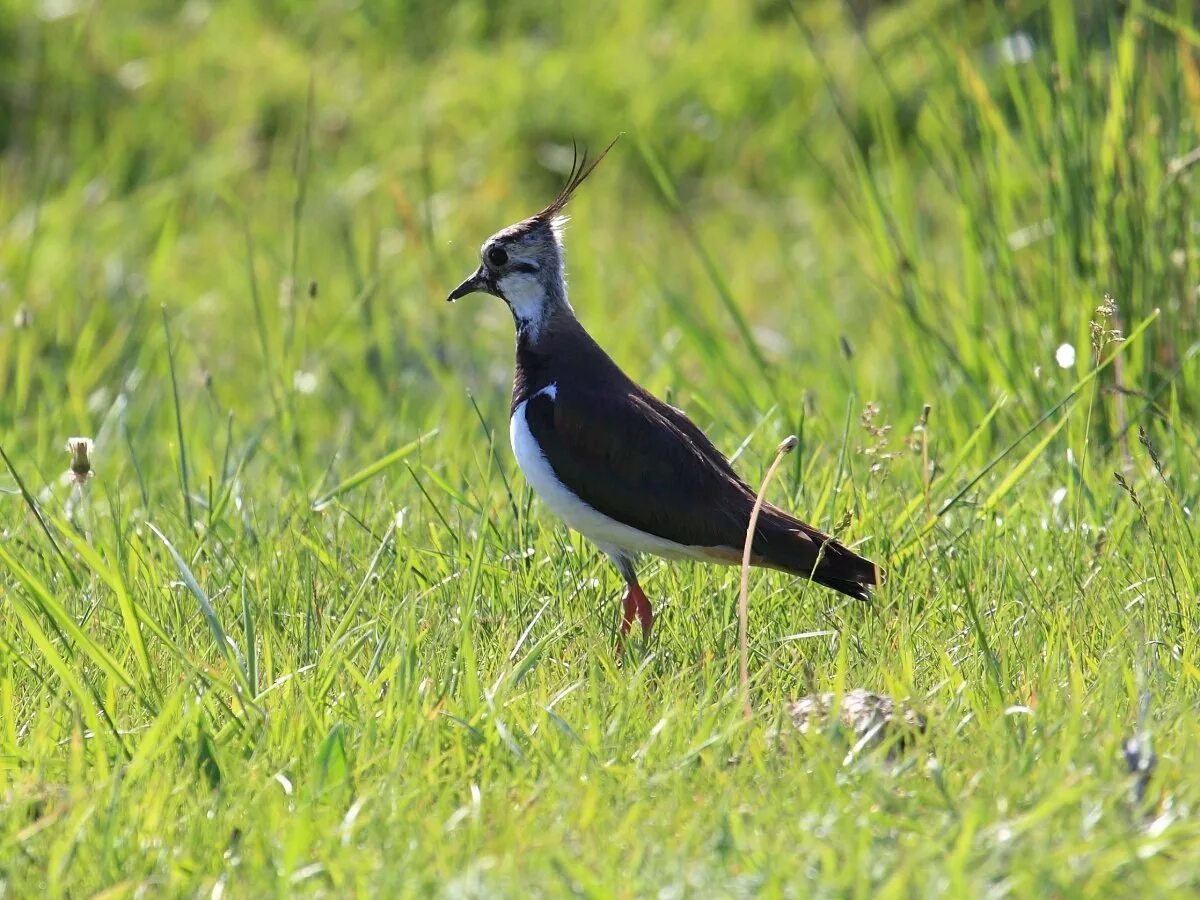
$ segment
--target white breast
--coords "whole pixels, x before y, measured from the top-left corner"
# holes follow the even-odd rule
[[[542,501],[572,529],[585,536],[611,557],[632,556],[644,552],[668,558],[689,558],[714,561],[704,548],[684,545],[647,533],[612,519],[588,505],[559,480],[528,426],[525,414],[527,401],[522,401],[514,411],[510,420],[510,440],[518,463],[526,479]],[[557,394],[557,386],[552,384],[533,396],[547,395],[553,400]]]

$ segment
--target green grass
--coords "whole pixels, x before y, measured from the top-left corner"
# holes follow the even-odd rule
[[[0,15],[0,443],[10,464],[0,469],[0,895],[460,895],[1159,894],[1200,887],[1200,673],[1196,509],[1200,496],[1200,225],[1196,169],[1176,162],[1200,143],[1200,19],[1188,0],[1075,5],[1063,0],[988,2],[621,4],[259,4],[3,3]],[[572,137],[594,148],[627,133],[573,204],[568,240],[572,298],[586,325],[633,377],[688,410],[755,483],[784,435],[801,437],[771,496],[877,558],[890,578],[869,607],[773,572],[752,574],[749,624],[754,720],[743,721],[737,678],[737,570],[649,563],[642,582],[660,610],[652,645],[615,657],[618,576],[531,497],[505,445],[512,323],[490,298],[444,304],[487,235],[544,204],[562,180]],[[849,761],[841,735],[789,736],[782,703],[810,691],[857,687],[908,697],[929,716],[928,733],[894,765],[879,754]],[[1143,729],[1159,760],[1142,804],[1133,803],[1121,745]],[[62,480],[71,435],[95,437],[94,476],[81,489]],[[1033,38],[1030,61],[1006,65],[996,42],[1019,30]],[[1068,369],[1055,363],[1062,343],[1078,351]]]

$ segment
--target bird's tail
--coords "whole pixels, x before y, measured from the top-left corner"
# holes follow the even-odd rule
[[[860,600],[870,600],[871,588],[883,582],[883,572],[875,563],[858,555],[835,539],[775,507],[764,505],[756,532],[753,550],[756,564],[784,570]]]

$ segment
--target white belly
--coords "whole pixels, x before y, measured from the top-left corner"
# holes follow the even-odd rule
[[[714,561],[704,548],[679,544],[621,523],[598,511],[583,501],[560,481],[530,431],[525,415],[526,400],[514,410],[510,420],[510,439],[515,456],[526,479],[542,501],[572,529],[588,538],[610,557],[624,556],[631,557],[644,552],[667,558],[687,558]],[[555,388],[552,384],[540,392],[555,397]]]

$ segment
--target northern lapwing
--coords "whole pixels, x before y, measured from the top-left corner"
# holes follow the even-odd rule
[[[627,583],[620,631],[626,635],[636,617],[648,640],[653,622],[652,606],[637,581],[635,563],[640,554],[730,564],[740,564],[755,493],[701,430],[683,412],[657,399],[627,376],[583,328],[568,299],[563,247],[564,207],[611,146],[593,162],[577,155],[565,186],[545,209],[494,234],[482,245],[479,268],[447,295],[450,302],[479,291],[498,297],[508,305],[516,326],[516,365],[510,412],[510,441],[519,466],[538,497],[572,529],[585,536],[609,557]],[[752,546],[752,563],[804,577],[863,601],[882,576],[878,567],[824,533],[766,502],[760,513]]]

